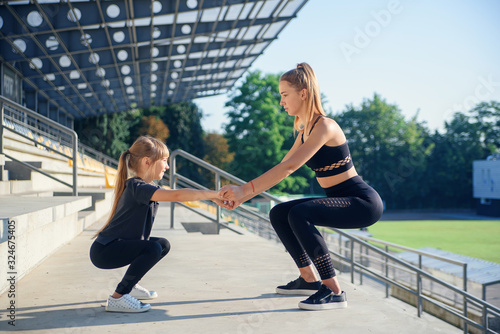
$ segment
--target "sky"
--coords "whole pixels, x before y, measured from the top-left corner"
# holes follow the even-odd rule
[[[365,98],[372,98],[375,92],[389,103],[397,105],[408,120],[418,114],[417,120],[426,123],[429,130],[442,130],[445,122],[450,120],[455,111],[467,111],[480,101],[500,100],[500,0],[355,0],[309,0],[297,15],[252,65],[249,70],[260,70],[264,73],[280,73],[294,68],[298,62],[308,62],[317,75],[321,91],[327,98],[326,110],[334,114],[345,110],[347,105],[359,106]],[[224,103],[229,100],[228,94],[194,100],[205,115],[202,124],[205,131],[223,133],[223,125],[226,121]]]

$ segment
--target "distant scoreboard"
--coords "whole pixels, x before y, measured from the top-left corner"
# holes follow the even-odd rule
[[[473,161],[473,197],[480,199],[500,199],[500,160],[480,160],[476,161]]]

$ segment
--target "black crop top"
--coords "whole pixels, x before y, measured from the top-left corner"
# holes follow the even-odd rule
[[[305,164],[314,171],[317,177],[325,177],[337,175],[350,169],[353,165],[347,141],[339,146],[331,146],[323,145]],[[316,119],[308,134],[310,134],[314,126],[321,116]],[[302,143],[304,142],[302,132]]]

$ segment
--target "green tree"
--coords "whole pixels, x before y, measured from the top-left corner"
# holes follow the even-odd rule
[[[179,149],[183,150],[202,159],[205,155],[205,147],[203,137],[203,131],[201,121],[203,116],[202,112],[194,102],[188,101],[168,105],[160,108],[158,107],[148,110],[147,115],[150,113],[157,114],[169,129],[169,136],[167,142],[168,147],[172,151]],[[207,185],[206,181],[202,175],[201,169],[192,163],[184,159],[179,159],[177,165],[177,171],[183,175],[203,185]]]
[[[127,150],[130,144],[130,128],[138,122],[132,113],[128,112],[120,112],[122,113],[105,114],[95,117],[80,119],[75,122],[75,130],[78,134],[80,141],[84,144],[113,158],[118,159],[120,155],[123,151]]]
[[[496,101],[491,101],[489,102],[482,102],[478,104],[469,112],[470,116],[470,122],[473,124],[478,124],[482,146],[485,150],[485,154],[489,155],[500,151],[500,102]]]
[[[427,157],[432,149],[432,145],[424,140],[429,136],[424,125],[417,122],[416,116],[407,122],[398,106],[389,104],[376,93],[372,99],[365,99],[359,108],[348,104],[347,109],[334,117],[344,131],[348,140],[354,163],[359,174],[380,193],[388,208],[410,208],[421,207],[427,191],[422,181],[426,168]]]
[[[233,162],[229,166],[229,171],[243,180],[250,180],[260,175],[280,162],[293,143],[293,118],[281,111],[279,91],[278,87],[280,74],[262,74],[259,70],[248,73],[241,85],[231,92],[230,99],[225,106],[230,108],[226,114],[229,122],[225,125],[225,136],[228,141],[230,151],[235,153]],[[293,193],[301,193],[308,190],[312,175],[310,171],[301,169],[275,186],[272,190]]]
[[[430,193],[428,207],[439,208],[472,208],[474,204],[472,189],[472,165],[474,160],[484,159],[489,155],[498,151],[500,146],[500,103],[492,101],[480,103],[466,113],[456,111],[451,121],[445,123],[445,130],[443,134],[436,132],[432,137],[435,146],[429,159],[428,177]]]

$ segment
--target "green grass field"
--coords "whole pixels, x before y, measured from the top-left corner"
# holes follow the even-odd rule
[[[460,254],[482,259],[493,262],[500,263],[500,220],[494,221],[482,220],[476,221],[470,220],[448,221],[424,221],[380,221],[368,228],[368,231],[373,234],[373,238],[397,244],[416,249],[424,247],[431,247]]]

